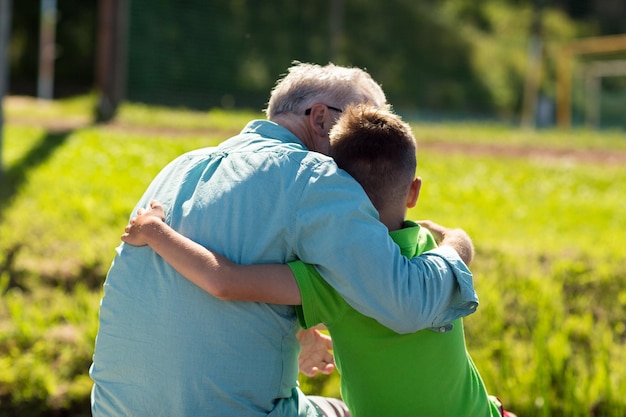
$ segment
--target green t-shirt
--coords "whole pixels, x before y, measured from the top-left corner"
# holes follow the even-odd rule
[[[290,266],[297,280],[302,297],[302,306],[296,309],[301,325],[308,328],[324,322],[332,337],[336,364],[341,376],[341,394],[353,417],[378,417],[382,416],[407,417],[479,417],[500,416],[497,403],[490,399],[483,382],[466,349],[462,319],[454,320],[451,331],[439,332],[428,329],[408,334],[398,334],[354,310],[317,272],[313,266],[299,262],[291,262]],[[402,254],[410,258],[434,248],[436,244],[430,232],[413,222],[406,221],[403,229],[390,233],[393,240],[400,246]]]

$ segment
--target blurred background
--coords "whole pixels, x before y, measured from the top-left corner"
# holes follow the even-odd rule
[[[421,120],[462,119],[494,119],[531,126],[584,125],[611,127],[626,125],[626,37],[626,3],[622,0],[391,0],[385,2],[362,0],[292,1],[206,0],[31,0],[12,2],[8,56],[8,94],[58,98],[94,92],[101,95],[96,111],[100,120],[110,120],[121,100],[206,110],[214,107],[262,109],[275,80],[294,60],[319,63],[329,62],[366,68],[383,87],[397,111]]]
[[[481,303],[478,313],[464,319],[469,350],[489,390],[520,417],[626,417],[626,207],[626,0],[273,0],[0,0],[0,331],[0,416],[90,417],[91,364],[103,281],[135,202],[163,166],[183,152],[217,144],[238,132],[250,119],[260,118],[274,83],[294,60],[364,67],[381,83],[396,111],[411,123],[419,143],[419,174],[425,181],[418,206],[407,215],[411,219],[427,218],[464,228],[473,238],[477,255],[472,268]],[[340,396],[338,373],[329,377],[299,378],[306,393]]]

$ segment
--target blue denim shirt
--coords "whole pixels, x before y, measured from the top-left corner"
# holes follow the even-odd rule
[[[158,174],[134,210],[148,206],[151,199],[160,200],[166,209],[166,222],[183,234],[239,263],[284,263],[298,259],[317,266],[323,277],[357,310],[400,332],[409,332],[446,323],[475,311],[477,303],[469,270],[460,274],[451,265],[463,265],[454,250],[440,250],[409,260],[401,255],[360,185],[325,156],[310,151],[287,130],[270,121],[251,121],[240,134],[213,148],[200,149],[178,157]],[[105,283],[94,359],[90,374],[95,383],[92,395],[93,416],[315,416],[315,412],[297,388],[299,346],[295,334],[299,328],[293,307],[256,303],[219,301],[184,279],[148,247],[136,247],[120,244]]]

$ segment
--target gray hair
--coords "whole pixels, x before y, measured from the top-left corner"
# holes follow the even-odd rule
[[[271,92],[267,108],[265,110],[268,119],[272,120],[277,115],[287,113],[304,114],[306,109],[317,103],[324,104],[342,109],[352,103],[368,103],[374,106],[383,108],[387,107],[386,98],[381,86],[377,84],[367,72],[362,69],[338,66],[331,63],[324,66],[314,64],[302,63],[295,61],[286,74],[278,80]]]

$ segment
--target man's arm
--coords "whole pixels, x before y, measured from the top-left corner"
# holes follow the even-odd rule
[[[121,238],[126,243],[136,246],[148,245],[183,276],[207,292],[220,299],[226,300],[253,301],[277,304],[296,305],[302,304],[299,290],[290,268],[286,265],[276,264],[242,265],[236,264],[178,233],[164,222],[164,210],[160,203],[152,200],[150,210],[139,209],[137,217],[133,218]]]
[[[333,170],[330,165],[319,164],[297,199],[293,200],[296,205],[296,215],[293,235],[298,237],[296,244],[296,257],[304,262],[315,266],[326,282],[336,290],[354,309],[399,333],[410,333],[426,328],[444,327],[454,320],[475,312],[479,299],[474,291],[471,273],[454,248],[446,245],[410,259],[403,257],[398,247],[389,236],[387,228],[380,223],[378,214],[366,195],[356,182],[341,171]]]

